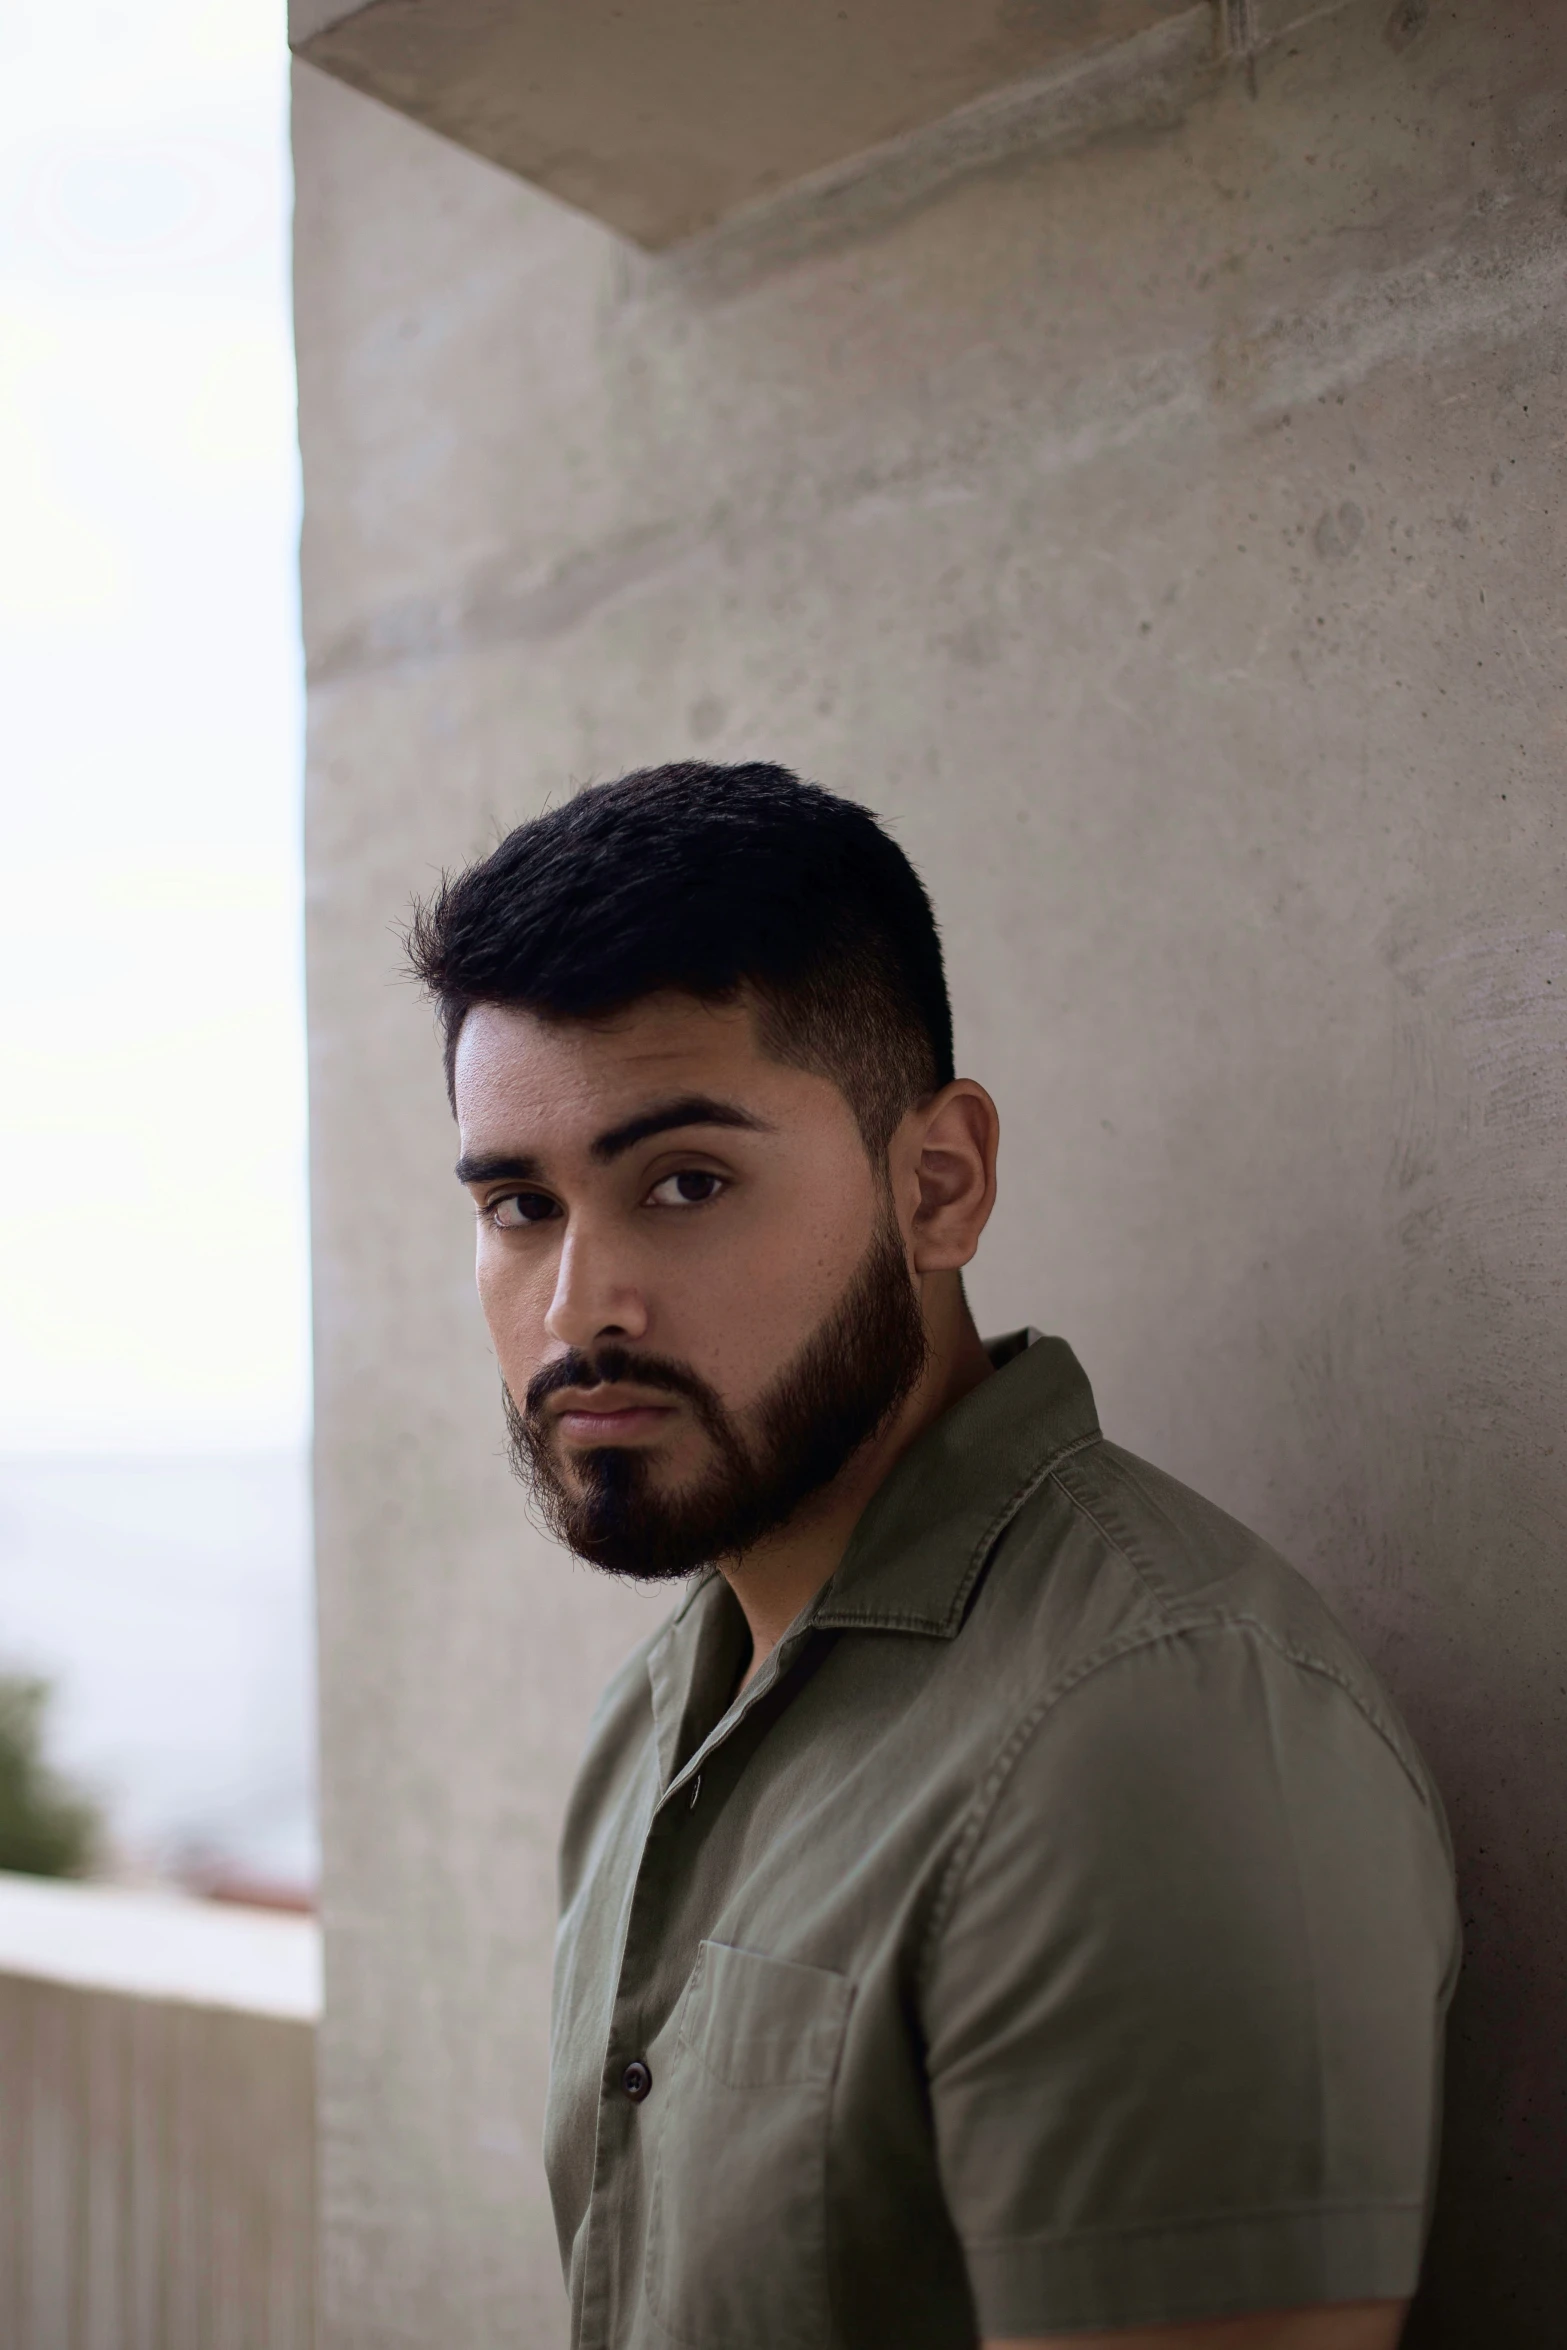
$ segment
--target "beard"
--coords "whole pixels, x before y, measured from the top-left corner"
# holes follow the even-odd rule
[[[896,1223],[886,1212],[840,1301],[748,1412],[748,1433],[707,1382],[687,1365],[613,1345],[567,1354],[532,1380],[521,1408],[503,1388],[511,1463],[548,1529],[579,1557],[613,1575],[644,1583],[677,1580],[720,1558],[737,1557],[791,1520],[880,1431],[917,1384],[929,1356],[924,1323]],[[546,1399],[564,1386],[583,1390],[620,1379],[678,1395],[689,1401],[714,1450],[713,1463],[695,1482],[667,1493],[657,1489],[651,1455],[629,1447],[604,1447],[578,1455],[568,1483],[552,1445]]]

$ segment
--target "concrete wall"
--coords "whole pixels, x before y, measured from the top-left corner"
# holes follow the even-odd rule
[[[657,260],[305,67],[297,80],[300,343],[310,704],[309,832],[329,2020],[324,2041],[325,2318],[331,2345],[550,2346],[562,2325],[537,2153],[554,1819],[594,1687],[653,1611],[544,1550],[509,1486],[428,1017],[397,975],[393,927],[415,889],[575,783],[665,755],[776,756],[885,810],[931,883],[946,925],[964,1066],[996,1089],[1006,1122],[1002,1205],[972,1286],[987,1325],[1033,1319],[1073,1337],[1111,1428],[1263,1529],[1331,1591],[1402,1699],[1446,1787],[1463,1866],[1470,1956],[1455,2032],[1447,2179],[1423,2342],[1535,2350],[1558,2330],[1567,2152],[1567,1891],[1563,1878],[1567,1037],[1562,366],[1567,343],[1567,19],[1552,0],[1350,0],[1233,67],[1157,91],[1115,130],[943,180],[938,170]]]

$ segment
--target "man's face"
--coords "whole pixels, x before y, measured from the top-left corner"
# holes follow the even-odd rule
[[[788,1519],[831,1480],[916,1383],[925,1358],[924,1327],[896,1217],[845,1097],[830,1080],[771,1061],[759,1051],[751,1011],[667,993],[599,1022],[550,1022],[518,1009],[478,1005],[465,1019],[455,1065],[462,1176],[476,1205],[478,1287],[507,1391],[514,1453],[555,1527],[581,1554],[614,1571],[646,1577],[683,1574],[708,1558],[735,1553]]]

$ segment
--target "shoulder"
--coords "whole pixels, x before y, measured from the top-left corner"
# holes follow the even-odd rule
[[[1378,1678],[1319,1594],[1259,1537],[1181,1482],[1099,1438],[1058,1459],[1003,1535],[974,1605],[993,1688],[1005,1695],[940,1882],[925,1957],[997,1931],[1060,1952],[1091,1918],[1130,1949],[1147,1933],[1182,1940],[1191,1970],[1224,1978],[1212,1955],[1218,1942],[1257,1979],[1285,1980],[1296,1937],[1310,1930],[1319,1943],[1381,1937],[1448,1980],[1457,1953],[1451,1855],[1440,1799],[1412,1737]]]
[[[1334,1643],[1281,1630],[1277,1610],[1170,1608],[1163,1623],[1148,1615],[1046,1682],[1013,1721],[952,1845],[922,1947],[919,1976],[934,2065],[981,2073],[1005,2050],[1075,2075],[1085,2100],[1115,2097],[1126,2078],[1164,2079],[1175,2110],[1184,2067],[1214,2067],[1223,2047],[1238,2108],[1252,2095],[1289,2099],[1326,2062],[1337,2094],[1357,2069],[1404,2115],[1424,2111],[1439,2023],[1457,1969],[1459,1940],[1450,1851],[1438,1799],[1411,1741],[1365,1667],[1344,1666]]]
[[[1080,1684],[1111,1676],[1080,1712],[1113,1715],[1146,1683],[1198,1703],[1193,1655],[1230,1658],[1229,1671],[1256,1670],[1264,1652],[1275,1660],[1270,1677],[1294,1704],[1353,1711],[1386,1748],[1423,1802],[1435,1808],[1434,1791],[1413,1739],[1370,1665],[1317,1590],[1257,1534],[1179,1480],[1100,1437],[1060,1459],[1010,1527],[995,1560],[1000,1582],[1023,1586],[1040,1627],[1028,1712],[1040,1719]],[[1215,1704],[1204,1700],[1194,1729],[1219,1728]],[[1142,1664],[1117,1673],[1118,1662],[1139,1656]]]
[[[1244,2274],[1267,2305],[1406,2297],[1416,2280],[1438,2110],[1442,2021],[1460,1953],[1450,1859],[1436,1795],[1393,1708],[1320,1599],[1256,1538],[1181,1486],[1108,1447],[1087,1446],[1061,1465],[1018,1517],[997,1589],[1029,1659],[947,1858],[914,1970],[944,2181],[988,2333],[1040,2333],[1182,2315]]]

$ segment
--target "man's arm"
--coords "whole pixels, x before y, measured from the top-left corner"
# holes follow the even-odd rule
[[[981,2337],[988,2344],[1103,2344],[1133,2350],[1391,2350],[1419,2265],[1434,2138],[1442,2005],[1454,1934],[1451,1887],[1439,1829],[1398,1752],[1332,1674],[1303,1666],[1242,1622],[1195,1629],[1121,1654],[1071,1687],[1017,1747],[933,1940],[921,2001],[942,2188],[964,2251]],[[1248,2306],[1276,2314],[1191,2325],[1190,2312]]]
[[[1404,2302],[1370,2302],[1261,2314],[1221,2320],[1101,2332],[986,2340],[980,2350],[1396,2350],[1408,2304]]]

